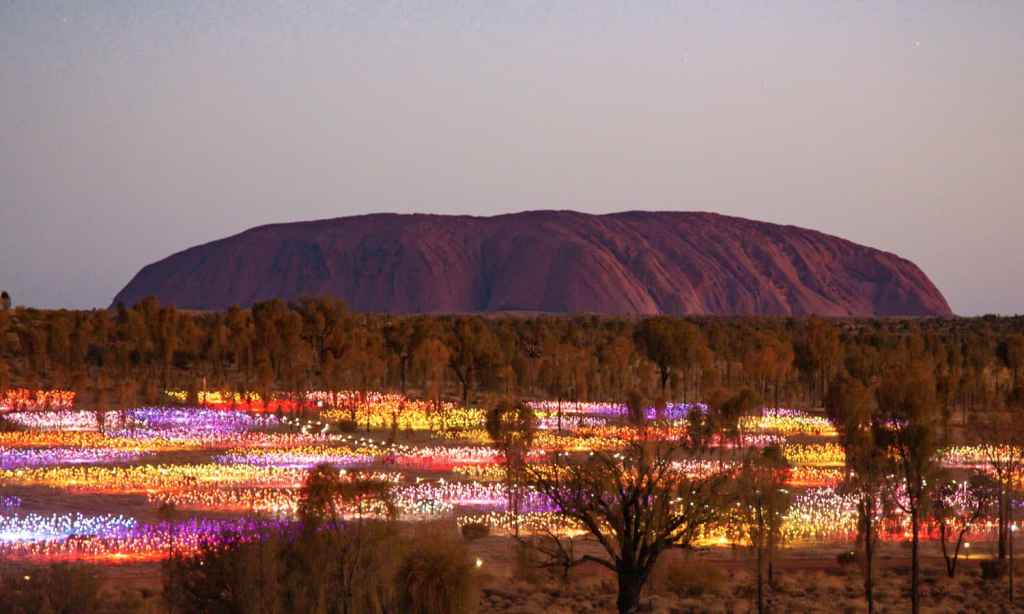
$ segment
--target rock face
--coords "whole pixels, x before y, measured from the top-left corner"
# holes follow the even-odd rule
[[[618,314],[822,315],[839,316],[952,315],[945,298],[918,267],[903,258],[815,231],[707,213],[639,212],[593,215],[567,211],[538,211],[488,217],[380,214],[258,227],[228,238],[188,249],[142,269],[113,301],[130,305],[152,294],[163,304],[196,309],[221,309],[279,297],[287,300],[316,294],[342,297],[354,310],[404,313],[504,311],[587,312]]]

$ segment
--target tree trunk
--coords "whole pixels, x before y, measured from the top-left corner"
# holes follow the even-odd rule
[[[764,601],[763,578],[763,548],[759,542],[757,549],[757,571],[756,575],[757,581],[757,608],[758,614],[764,614]]]
[[[633,614],[638,611],[641,591],[643,584],[643,578],[640,572],[631,569],[627,570],[620,569],[618,573],[618,588],[617,607],[619,614]]]
[[[1007,505],[1008,498],[1007,493],[1009,486],[1008,481],[1004,479],[1000,479],[999,505],[998,516],[998,559],[1005,560],[1007,556],[1007,526],[1008,522]]]
[[[939,534],[941,550],[945,562],[947,574],[949,578],[953,578],[955,573],[955,564],[952,557],[948,554],[947,535],[947,526],[944,519],[940,519]]]
[[[756,517],[758,526],[757,545],[756,543],[757,555],[756,563],[757,567],[756,577],[757,585],[757,608],[758,614],[764,614],[763,565],[763,555],[765,539],[763,507],[760,495],[757,500]]]
[[[911,588],[912,614],[918,614],[920,610],[919,579],[919,536],[920,514],[917,504],[911,510],[912,532],[912,555]]]
[[[873,526],[873,514],[874,512],[873,499],[869,497],[865,503],[865,507],[866,513],[864,519],[865,536],[864,534],[866,571],[865,578],[865,593],[867,604],[868,614],[874,614],[873,577],[873,563],[874,549]]]

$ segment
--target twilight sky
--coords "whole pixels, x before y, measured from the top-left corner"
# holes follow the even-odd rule
[[[1024,313],[1024,3],[1019,0],[703,1],[368,0],[364,2],[315,0],[0,0],[0,284],[21,304],[45,307],[104,307],[140,267],[185,248],[267,223],[385,211],[488,214],[550,207],[602,213],[630,209],[705,210],[813,228],[906,256],[925,270],[959,314]]]

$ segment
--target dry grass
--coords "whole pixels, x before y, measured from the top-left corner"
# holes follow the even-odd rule
[[[729,578],[726,572],[720,568],[687,561],[673,561],[662,567],[658,576],[652,579],[653,583],[652,590],[656,593],[669,593],[683,599],[709,597],[720,597],[725,595]]]
[[[530,582],[515,579],[515,553],[506,542],[503,555],[499,538],[488,538],[473,544],[474,552],[488,552],[490,570],[479,576],[482,587],[481,612],[516,613],[541,612],[545,614],[614,612],[616,584],[611,573],[595,565],[586,565],[574,569],[567,584],[550,577],[532,578]],[[704,556],[685,557],[673,555],[666,560],[653,575],[642,602],[642,611],[658,614],[679,614],[693,612],[742,613],[755,611],[756,586],[749,562],[718,551]],[[766,590],[771,612],[857,613],[866,611],[861,574],[855,566],[840,566],[833,555],[813,556],[813,552],[805,552],[799,557],[781,561],[774,587]],[[922,577],[922,612],[1024,612],[1024,594],[1015,609],[1007,602],[1006,582],[982,581],[978,561],[963,562],[956,578],[947,578],[940,559],[925,559]],[[879,613],[901,613],[909,611],[909,576],[905,562],[894,555],[891,564],[879,572],[876,584],[876,606]],[[1024,574],[1019,585],[1024,587]]]

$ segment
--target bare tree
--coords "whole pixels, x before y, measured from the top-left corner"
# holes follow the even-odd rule
[[[951,579],[955,576],[957,561],[967,533],[990,509],[999,496],[999,487],[995,480],[984,474],[972,474],[966,482],[957,482],[953,480],[945,480],[933,493],[931,512],[939,528],[940,543],[947,573]],[[954,541],[950,552],[950,540]]]
[[[672,442],[631,442],[621,453],[595,453],[579,459],[559,452],[554,458],[555,468],[526,465],[527,481],[541,494],[549,498],[560,513],[586,531],[603,548],[604,556],[583,555],[573,562],[590,561],[603,566],[615,573],[618,580],[617,608],[621,614],[637,612],[641,591],[658,559],[667,549],[675,547],[687,548],[721,512],[720,502],[728,477],[723,473],[689,476],[674,462],[684,456],[684,448]]]
[[[729,524],[730,531],[740,542],[749,544],[755,552],[757,612],[765,612],[765,593],[764,589],[766,570],[769,587],[774,585],[774,557],[782,538],[783,518],[790,505],[790,495],[784,484],[790,467],[778,447],[771,446],[761,450],[753,450],[745,457],[734,485],[737,505],[733,509]]]

